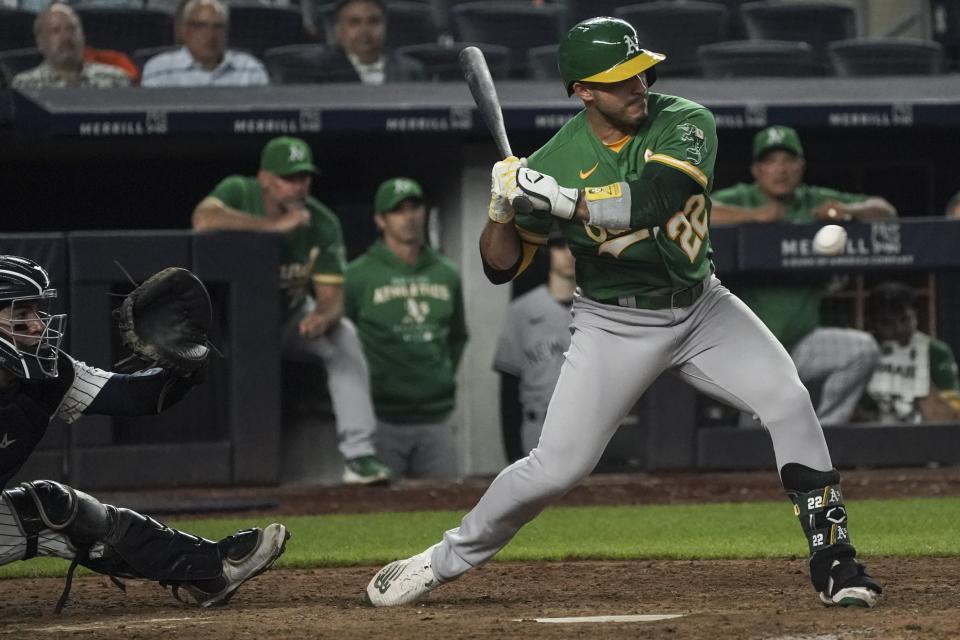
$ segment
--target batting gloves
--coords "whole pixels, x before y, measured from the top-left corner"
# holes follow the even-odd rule
[[[520,168],[517,172],[517,186],[530,203],[532,209],[549,213],[560,218],[568,220],[574,217],[579,199],[579,189],[561,187],[553,177],[528,168]]]
[[[518,188],[516,182],[517,171],[526,166],[526,158],[520,159],[514,156],[510,156],[505,159],[494,164],[491,174],[491,198],[488,210],[488,215],[491,220],[501,224],[510,222],[514,216],[514,209],[511,204],[517,196],[522,198],[522,194]]]

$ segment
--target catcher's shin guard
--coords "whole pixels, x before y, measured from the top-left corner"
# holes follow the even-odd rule
[[[215,542],[173,529],[153,519],[130,510],[106,505],[112,516],[113,524],[108,535],[101,540],[104,546],[103,556],[85,559],[82,564],[98,572],[119,577],[151,579],[166,583],[213,579],[219,577],[222,569],[219,549]]]
[[[818,471],[797,463],[787,463],[781,470],[781,478],[785,489],[794,506],[794,512],[798,516],[809,546],[811,581],[824,603],[845,606],[872,606],[882,590],[880,586],[855,559],[856,553],[848,529],[847,514],[840,486],[840,474],[836,470]]]

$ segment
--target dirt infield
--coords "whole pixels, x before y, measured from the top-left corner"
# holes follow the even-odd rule
[[[155,584],[133,583],[124,594],[101,578],[81,578],[75,583],[68,611],[58,617],[50,613],[63,584],[60,580],[0,580],[0,638],[89,637],[114,639],[195,638],[391,638],[648,638],[826,640],[871,638],[950,639],[960,637],[960,559],[920,559],[868,558],[871,571],[887,588],[881,606],[871,610],[841,610],[822,607],[809,584],[803,558],[762,561],[662,561],[534,563],[493,563],[439,589],[421,606],[377,611],[362,604],[361,591],[376,567],[271,571],[242,587],[228,608],[207,611],[179,604]],[[250,489],[239,492],[191,491],[131,495],[144,502],[200,501],[218,497],[270,498],[279,505],[269,513],[305,513],[436,508],[468,508],[486,483],[478,480],[449,487],[413,483],[385,489]],[[772,474],[594,476],[562,504],[634,504],[660,502],[752,500],[783,497]],[[894,496],[960,495],[960,469],[853,472],[844,474],[848,500]],[[537,618],[674,613],[683,617],[659,621],[558,624],[532,621]]]

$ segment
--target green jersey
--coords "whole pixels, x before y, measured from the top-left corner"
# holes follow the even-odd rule
[[[516,215],[516,225],[526,245],[543,245],[553,220],[559,225],[576,259],[576,282],[586,296],[600,300],[632,295],[662,294],[692,286],[710,273],[710,243],[708,234],[710,202],[707,196],[712,180],[717,149],[715,122],[712,113],[702,106],[682,98],[650,93],[647,100],[648,115],[632,136],[620,147],[607,146],[593,133],[583,111],[568,122],[541,148],[529,157],[529,166],[555,178],[562,187],[595,189],[594,194],[616,186],[618,182],[635,182],[649,163],[659,163],[683,173],[697,185],[697,193],[689,198],[681,210],[664,212],[666,223],[659,227],[632,229],[606,229],[575,220],[567,221],[535,213]]]
[[[339,285],[343,283],[343,274],[345,267],[345,252],[339,220],[331,210],[312,196],[308,196],[305,205],[312,217],[309,226],[297,228],[282,235],[280,246],[280,280],[282,316],[286,318],[293,314],[313,292],[312,283]],[[209,195],[227,206],[256,217],[265,217],[263,194],[259,182],[254,178],[235,175],[223,179]]]
[[[775,287],[747,287],[736,292],[789,351],[800,341],[820,325],[820,302],[823,291],[821,286],[802,286],[783,285]],[[796,223],[814,222],[812,211],[825,202],[834,201],[846,204],[858,203],[867,199],[866,195],[846,193],[823,187],[799,185],[784,212],[785,220]],[[739,183],[728,188],[716,191],[712,195],[712,199],[720,203],[741,207],[756,208],[765,205],[768,201],[756,184]]]
[[[455,267],[430,247],[423,247],[418,261],[411,265],[402,260],[379,240],[347,267],[344,293],[345,313],[356,324],[370,369],[373,404],[378,417],[391,423],[406,424],[437,422],[449,415],[455,404],[455,375],[467,338],[461,282]]]

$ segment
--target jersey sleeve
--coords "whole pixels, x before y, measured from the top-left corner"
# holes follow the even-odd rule
[[[505,320],[498,341],[494,357],[493,368],[497,371],[515,376],[519,378],[522,372],[522,363],[521,359],[522,345],[520,314],[519,306],[515,302],[509,305]]]
[[[742,184],[738,184],[722,189],[713,191],[710,196],[712,201],[734,206],[747,207],[752,206],[747,196],[746,190]]]
[[[829,188],[821,187],[812,187],[816,192],[816,198],[818,202],[835,201],[844,204],[855,204],[867,200],[869,196],[862,194],[848,193]]]
[[[115,374],[89,365],[81,361],[74,359],[65,353],[61,353],[61,357],[65,358],[72,368],[73,372],[73,379],[57,407],[54,415],[67,423],[71,424],[81,417],[94,402],[104,387]]]
[[[244,210],[244,186],[242,176],[228,176],[219,182],[208,197],[215,198],[225,205],[231,208],[240,210]]]
[[[344,280],[344,272],[346,267],[345,250],[340,222],[334,214],[326,208],[310,211],[314,217],[313,223],[315,242],[315,249],[318,253],[312,269],[312,279],[315,284],[328,284],[341,285]]]
[[[651,153],[646,156],[647,168],[653,164],[662,164],[683,174],[699,186],[702,191],[707,192],[712,185],[718,143],[714,115],[705,108],[696,108],[671,119],[650,149]]]

